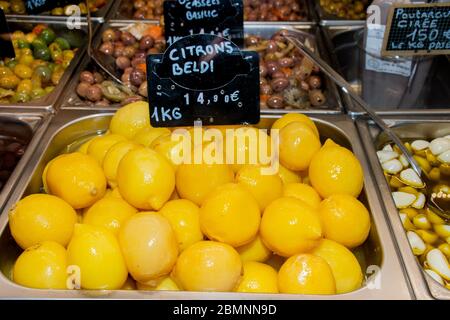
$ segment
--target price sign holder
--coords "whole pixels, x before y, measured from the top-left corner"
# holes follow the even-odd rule
[[[12,43],[10,30],[8,26],[6,18],[3,10],[0,9],[0,58],[15,58],[15,53],[14,48]]]
[[[427,4],[398,4],[391,7],[387,22],[382,49],[382,56],[404,56],[427,55],[441,55],[450,54],[450,3],[429,3]]]
[[[209,34],[186,36],[170,45],[164,54],[151,55],[147,56],[147,65],[148,95],[152,127],[159,127],[191,126],[200,121],[205,125],[257,124],[260,118],[259,81],[259,56],[256,52],[242,51],[230,40]]]
[[[175,0],[164,2],[165,35],[168,46],[182,37],[194,34],[211,34],[220,36],[231,40],[237,45],[243,47],[244,32],[243,23],[243,0],[206,0],[202,1],[190,0]]]
[[[25,0],[25,8],[28,14],[38,14],[43,12],[50,11],[55,8],[62,7],[64,7],[68,5],[74,4],[76,5],[80,3],[80,0]]]

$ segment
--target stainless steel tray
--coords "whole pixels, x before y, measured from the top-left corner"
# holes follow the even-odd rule
[[[385,210],[396,240],[412,286],[415,294],[418,299],[450,299],[450,291],[441,286],[430,277],[423,272],[422,268],[416,258],[413,254],[408,241],[396,207],[391,195],[391,191],[377,157],[376,152],[389,141],[386,136],[382,134],[379,128],[371,121],[369,121],[365,118],[360,118],[356,122],[372,171],[375,177],[375,182],[381,195]],[[402,117],[398,116],[386,117],[384,119],[402,139],[431,139],[450,134],[450,114],[446,116],[438,117],[412,117],[414,116]]]
[[[50,123],[51,117],[50,113],[46,112],[31,112],[28,110],[19,109],[19,108],[12,111],[7,108],[0,108],[0,127],[1,135],[6,136],[16,137],[25,142],[27,142],[27,147],[24,154],[16,166],[7,182],[0,191],[0,208],[3,208],[9,196],[16,186],[24,171],[38,144],[41,143],[41,138]]]
[[[248,22],[249,23],[266,23],[284,26],[288,25],[293,26],[304,25],[302,24],[308,25],[315,24],[316,18],[314,7],[308,0],[297,0],[306,6],[307,19],[303,20],[295,21],[280,21],[276,22],[268,21],[245,21],[244,24]],[[131,21],[135,22],[140,21],[152,23],[160,23],[160,18],[154,19],[143,19],[145,20],[137,19],[133,19],[133,17],[125,16],[121,14],[121,10],[122,4],[124,0],[114,0],[114,3],[111,9],[111,21]],[[124,1],[130,1],[126,0]]]
[[[44,13],[35,15],[17,14],[5,14],[8,21],[11,19],[31,19],[35,20],[38,19],[42,21],[52,21],[65,22],[71,18],[70,16],[55,16],[48,13]],[[96,12],[92,13],[91,17],[92,21],[102,23],[106,21],[108,15],[111,11],[110,10],[115,2],[118,2],[115,0],[107,0],[106,4]],[[86,22],[87,20],[86,14],[81,17],[81,21]]]
[[[347,25],[322,26],[323,38],[330,54],[330,59],[335,70],[339,71],[347,81],[351,84],[355,91],[361,94],[362,90],[362,86],[360,70],[360,65],[363,54],[358,46],[354,34],[362,30],[363,26]],[[439,62],[448,64],[443,68],[435,67],[435,71],[441,69],[439,78],[436,74],[427,81],[428,86],[433,91],[423,93],[419,99],[432,102],[420,102],[416,105],[406,106],[402,106],[398,108],[374,105],[373,108],[379,115],[390,115],[415,114],[419,115],[438,114],[444,114],[449,112],[449,106],[445,106],[445,102],[448,101],[448,92],[443,87],[447,81],[442,79],[449,76],[445,70],[449,70],[450,62],[445,62],[445,57],[441,56]],[[348,113],[355,115],[360,115],[365,113],[349,96],[341,91],[342,100],[347,109]]]
[[[301,38],[309,37],[311,43],[317,47],[317,51],[323,58],[328,59],[328,57],[318,28],[308,25],[297,26],[295,29],[288,26],[284,27],[265,23],[247,23],[244,27],[245,35],[252,34],[267,38],[280,29],[288,29],[295,35]],[[61,109],[96,110],[116,110],[120,108],[120,104],[113,104],[107,107],[92,106],[80,99],[76,93],[76,89],[79,79],[80,73],[89,67],[90,61],[89,57],[85,55],[76,72],[72,77],[68,85],[68,90],[62,95],[58,104]],[[276,110],[265,108],[260,110],[262,113],[273,114],[279,114],[301,112],[307,114],[339,114],[343,113],[343,106],[336,85],[329,79],[325,77],[326,81],[326,87],[327,103],[322,107],[307,109],[286,109]],[[133,21],[112,21],[103,25],[93,41],[93,46],[96,47],[100,46],[101,40],[101,35],[104,30],[110,27],[124,27]]]
[[[319,0],[310,0],[312,3],[312,5],[317,13],[320,25],[323,26],[359,26],[364,25],[366,21],[364,20],[358,20],[342,19],[334,15],[329,14],[324,11],[320,4]]]
[[[75,71],[86,50],[86,46],[82,45],[78,50],[68,67],[61,78],[59,83],[51,93],[42,98],[32,102],[12,104],[0,104],[0,107],[7,108],[12,108],[21,107],[42,110],[42,109],[53,110],[56,103],[59,97],[65,89],[67,84],[71,78],[72,73]],[[43,23],[48,25],[58,34],[66,30],[65,23],[64,21],[44,21],[36,20],[11,19],[7,21],[12,31],[17,29],[24,30],[29,30],[37,24]],[[82,38],[87,38],[87,27],[86,23],[82,23],[82,30],[71,30],[70,33],[80,33]]]
[[[47,162],[60,153],[68,145],[107,130],[112,114],[108,113],[88,112],[80,110],[67,110],[56,115],[53,120],[28,166],[24,169],[22,177],[6,205],[0,218],[0,288],[0,298],[91,298],[95,297],[133,299],[199,299],[413,299],[412,294],[383,212],[367,162],[355,127],[351,119],[343,115],[318,116],[312,119],[316,122],[323,139],[331,137],[338,143],[351,149],[361,161],[365,176],[365,188],[360,198],[366,205],[371,213],[372,219],[372,228],[368,239],[365,244],[356,250],[356,254],[359,258],[364,274],[367,269],[369,280],[360,290],[345,294],[330,296],[274,294],[209,293],[191,292],[111,291],[98,291],[38,290],[25,288],[15,284],[8,279],[14,260],[21,251],[11,237],[8,225],[8,211],[16,202],[26,195],[40,191],[42,173]],[[279,116],[269,115],[263,117],[259,126],[267,129]]]

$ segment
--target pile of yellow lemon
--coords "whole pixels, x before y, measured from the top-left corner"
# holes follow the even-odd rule
[[[279,129],[281,167],[277,174],[263,175],[259,165],[195,164],[175,165],[172,160],[174,145],[170,138],[171,130],[150,127],[148,104],[139,102],[125,106],[113,116],[109,131],[86,142],[76,152],[60,155],[48,163],[43,174],[43,183],[46,194],[34,194],[21,199],[9,213],[9,223],[12,235],[19,246],[25,250],[18,258],[13,269],[13,280],[18,284],[34,288],[64,289],[69,287],[67,270],[79,270],[79,287],[86,289],[130,289],[151,290],[224,291],[267,293],[332,294],[350,292],[362,286],[363,275],[360,265],[350,250],[364,243],[370,230],[370,216],[364,205],[357,199],[363,187],[363,173],[360,163],[351,151],[328,139],[322,146],[315,123],[302,114],[285,115],[273,124],[273,129]]]

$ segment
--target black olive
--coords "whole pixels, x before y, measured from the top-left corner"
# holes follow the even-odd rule
[[[272,80],[270,85],[275,92],[280,92],[287,88],[289,85],[289,80],[285,78],[277,78],[273,80]]]

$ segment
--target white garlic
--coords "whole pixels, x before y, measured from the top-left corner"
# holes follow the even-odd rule
[[[385,151],[381,150],[383,151],[378,151],[377,154],[378,158],[381,163],[384,163],[390,160],[395,159],[399,156],[398,155],[396,152],[392,151]]]
[[[450,267],[446,257],[445,256],[439,249],[432,249],[427,253],[426,258],[429,267],[443,278],[448,281],[450,280]]]
[[[448,150],[442,153],[438,156],[438,160],[443,163],[448,164],[450,163],[450,150]]]
[[[416,140],[411,143],[411,146],[414,151],[418,151],[422,150],[427,149],[430,143],[428,141],[422,140]]]
[[[394,151],[391,145],[389,144],[388,144],[384,146],[382,150],[385,151]]]
[[[424,194],[423,193],[419,193],[416,200],[412,205],[413,208],[420,209],[424,208],[426,200],[426,198]]]
[[[382,163],[382,167],[384,171],[390,174],[396,174],[402,170],[403,168],[403,167],[400,161],[396,159],[392,159],[394,160],[385,161],[387,162]]]
[[[406,184],[413,187],[420,188],[424,187],[424,184],[421,179],[413,169],[409,168],[404,170],[400,173],[400,179]]]
[[[421,255],[425,252],[426,248],[426,244],[424,242],[416,233],[412,231],[408,231],[407,233],[407,237],[414,254],[415,256]]]
[[[398,209],[401,209],[406,208],[410,206],[416,201],[417,197],[413,194],[408,193],[404,192],[392,192],[392,196],[394,200],[395,204]]]
[[[431,142],[429,147],[433,155],[437,156],[447,151],[448,150],[450,150],[450,140],[446,138],[437,138],[432,141]]]
[[[402,164],[404,168],[408,168],[409,167],[409,163],[405,155],[402,154],[399,158],[399,160]]]
[[[441,285],[443,286],[444,284],[444,282],[441,276],[434,271],[429,269],[425,269],[424,271],[432,278],[436,281]]]

